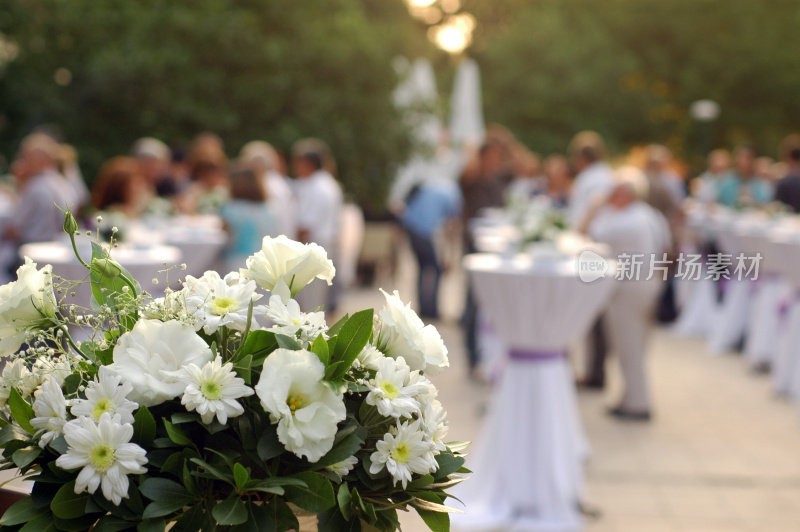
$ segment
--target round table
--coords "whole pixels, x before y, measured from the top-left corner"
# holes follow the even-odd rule
[[[63,241],[25,244],[19,248],[20,257],[30,257],[40,267],[50,263],[53,267],[53,273],[66,280],[80,283],[70,290],[62,302],[88,308],[90,304],[91,292],[88,270],[76,259],[70,243]],[[125,267],[141,285],[142,289],[156,296],[163,294],[166,285],[164,275],[158,271],[179,264],[183,260],[179,249],[171,246],[157,245],[146,247],[137,247],[125,244],[121,244],[112,250],[111,257]],[[91,247],[88,240],[83,237],[77,240],[79,252],[84,260],[88,263],[91,257]],[[175,280],[184,273],[179,271],[171,274],[170,281]],[[153,279],[158,279],[158,284],[153,284]]]
[[[568,347],[584,336],[611,296],[614,283],[609,275],[592,282],[584,282],[579,279],[576,258],[560,260],[549,257],[538,260],[530,255],[518,255],[510,259],[484,253],[465,256],[464,263],[481,309],[509,351],[502,376],[494,391],[481,434],[466,463],[474,473],[471,479],[452,490],[466,505],[466,513],[453,515],[454,526],[461,529],[544,530],[581,528],[578,506],[584,489],[582,462],[588,454],[588,446],[577,411],[573,378],[567,355]]]

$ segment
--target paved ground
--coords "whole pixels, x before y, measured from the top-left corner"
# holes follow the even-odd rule
[[[655,419],[649,424],[628,424],[614,421],[605,414],[605,407],[613,401],[618,384],[614,378],[607,393],[580,393],[579,400],[581,414],[593,451],[587,470],[588,491],[586,501],[603,512],[600,518],[587,522],[586,532],[745,532],[800,531],[800,421],[797,406],[773,396],[767,376],[750,374],[740,356],[708,357],[701,341],[676,338],[663,329],[653,335],[650,366],[655,398]],[[461,279],[457,273],[444,283],[444,321],[438,325],[450,350],[452,369],[435,379],[442,401],[449,413],[451,440],[475,440],[479,435],[482,416],[489,390],[467,380],[461,335],[455,320],[461,300]],[[376,290],[350,292],[344,300],[345,307],[381,306]],[[413,265],[405,263],[396,283],[405,299],[413,298]],[[426,530],[419,519],[412,515],[403,518],[405,532]]]

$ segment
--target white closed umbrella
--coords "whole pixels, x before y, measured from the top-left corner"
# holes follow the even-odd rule
[[[482,107],[480,76],[479,68],[474,60],[466,58],[459,64],[456,74],[451,102],[450,134],[454,145],[462,147],[480,145],[485,137],[485,128]]]

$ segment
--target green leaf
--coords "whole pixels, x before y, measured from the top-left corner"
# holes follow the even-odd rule
[[[327,366],[330,361],[330,356],[327,342],[321,333],[314,341],[311,346],[311,351],[317,355],[321,362]]]
[[[8,424],[0,429],[0,447],[5,447],[9,442],[16,441],[21,441],[26,442],[30,439],[30,434],[19,426],[12,424]]]
[[[331,482],[326,478],[317,473],[311,472],[303,472],[292,476],[306,483],[306,487],[290,486],[286,486],[286,500],[293,503],[303,509],[315,513],[320,513],[337,504],[336,499]]]
[[[227,483],[233,486],[234,484],[233,480],[231,475],[225,473],[201,459],[194,457],[189,460],[198,465],[204,469],[214,477]]]
[[[104,516],[98,521],[92,529],[92,532],[119,532],[131,529],[133,525],[133,522],[114,516]]]
[[[432,532],[449,532],[450,528],[450,521],[449,514],[447,513],[425,510],[419,508],[415,508],[417,512]]]
[[[74,480],[63,485],[56,494],[50,504],[50,509],[56,517],[66,520],[75,519],[84,516],[86,505],[90,497],[88,493],[74,494],[75,484]]]
[[[147,478],[141,485],[139,489],[144,496],[153,501],[145,507],[142,517],[145,519],[154,518],[165,516],[189,506],[196,499],[181,484],[164,478]]]
[[[55,532],[57,529],[53,521],[53,515],[48,511],[46,511],[35,518],[27,522],[18,532]]]
[[[344,362],[343,366],[328,380],[334,380],[344,375],[358,355],[368,342],[373,330],[373,309],[369,309],[358,312],[348,319],[339,332],[336,342],[331,360],[335,362]]]
[[[465,462],[465,458],[455,456],[449,453],[441,453],[435,457],[435,458],[439,466],[434,475],[435,480],[440,480],[459,470]]]
[[[276,428],[274,425],[269,425],[264,431],[258,441],[256,450],[260,459],[265,462],[282,454],[285,450],[278,440]]]
[[[10,526],[22,524],[32,520],[43,514],[48,515],[47,509],[37,508],[34,505],[34,501],[29,496],[17,502],[7,509],[0,519],[0,525],[5,526]]]
[[[12,460],[18,468],[22,469],[29,465],[40,456],[42,449],[38,447],[32,447],[20,449],[16,451],[12,454]]]
[[[251,368],[253,361],[253,356],[249,354],[239,358],[234,364],[233,367],[237,374],[244,380],[246,384],[250,385],[251,383],[252,373]]]
[[[204,514],[204,508],[203,504],[197,504],[188,510],[187,510],[182,517],[178,519],[172,530],[176,532],[197,532],[203,528],[203,524],[208,517]]]
[[[225,525],[237,525],[246,522],[248,518],[248,513],[246,505],[238,496],[234,494],[214,506],[212,513],[218,524]]]
[[[106,251],[97,242],[92,242],[92,257],[90,265],[90,277],[93,300],[98,306],[107,305],[113,309],[117,309],[123,300],[132,301],[134,297],[141,293],[141,288],[138,283],[128,271],[116,261],[112,260]],[[125,320],[126,328],[130,328],[136,320],[136,315]],[[128,294],[123,291],[123,287],[128,287]]]
[[[328,328],[328,334],[330,338],[337,335],[343,326],[348,320],[350,318],[349,314],[345,314],[343,317],[338,320],[335,324]]]
[[[134,433],[131,440],[146,449],[151,448],[156,432],[156,422],[152,414],[146,406],[140,406],[135,415],[133,425]]]
[[[261,506],[253,506],[253,513],[258,521],[266,523],[266,530],[272,531],[295,530],[299,529],[297,518],[291,508],[281,498],[273,498],[269,504]]]
[[[81,383],[81,375],[77,373],[72,373],[65,378],[62,386],[64,395],[69,396],[77,391]]]
[[[175,443],[182,446],[194,446],[193,442],[185,433],[182,429],[175,426],[169,421],[165,419],[163,422],[168,435],[170,440]]]
[[[200,418],[196,414],[187,412],[176,412],[171,415],[170,419],[173,425],[176,425],[191,422],[200,422]]]
[[[165,532],[167,524],[164,519],[144,519],[138,524],[137,528],[137,532]]]
[[[410,482],[407,487],[407,490],[421,489],[429,486],[435,482],[434,476],[430,475],[424,475]]]
[[[348,484],[345,482],[339,486],[337,497],[337,502],[340,510],[345,519],[349,521],[351,516],[351,507],[352,499],[351,494],[349,490]]]
[[[348,435],[334,445],[329,452],[325,455],[317,462],[312,465],[316,468],[320,468],[332,465],[342,461],[354,455],[359,451],[365,440],[361,431],[357,431]]]
[[[35,416],[33,408],[21,397],[16,388],[12,387],[9,392],[8,405],[14,420],[25,430],[31,434],[35,434],[35,429],[31,426],[30,421]]]
[[[238,356],[243,357],[249,355],[253,356],[253,365],[261,365],[266,357],[274,350],[279,347],[274,333],[262,330],[256,330],[249,333],[239,350]]]
[[[283,495],[285,491],[283,487],[288,486],[306,487],[305,482],[296,478],[286,477],[272,477],[272,478],[261,480],[251,480],[244,489],[244,491],[257,491],[276,494],[277,495]]]
[[[234,478],[237,489],[242,490],[246,486],[250,479],[250,475],[248,471],[240,463],[236,463],[233,468]]]
[[[344,375],[348,368],[345,368],[345,361],[338,361],[332,363],[326,367],[324,379],[330,381],[336,379],[339,375]]]
[[[296,339],[289,336],[280,334],[276,334],[275,338],[279,347],[286,349],[293,350],[300,350],[302,346],[298,342]]]

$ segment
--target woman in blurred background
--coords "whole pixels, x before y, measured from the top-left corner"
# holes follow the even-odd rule
[[[253,169],[245,167],[235,169],[230,175],[230,199],[220,207],[220,213],[230,236],[228,245],[223,253],[224,271],[238,271],[239,267],[244,267],[246,258],[260,249],[263,237],[268,235],[277,236],[277,225],[267,203],[267,196],[262,180]]]
[[[101,168],[92,190],[91,200],[94,208],[101,211],[117,211],[130,218],[137,218],[142,213],[151,195],[148,185],[140,171],[139,166],[133,158],[123,156],[119,156],[108,160]]]

